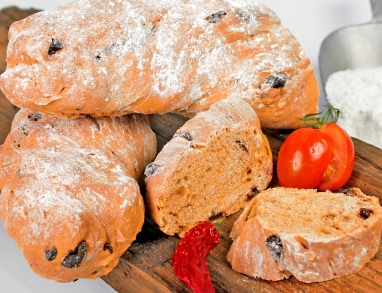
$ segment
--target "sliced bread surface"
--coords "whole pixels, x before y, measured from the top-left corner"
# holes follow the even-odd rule
[[[274,281],[287,278],[292,275],[302,282],[310,283],[328,280],[354,273],[363,267],[377,252],[381,236],[382,222],[382,210],[378,198],[366,195],[357,188],[348,189],[342,193],[320,192],[313,190],[304,190],[284,188],[267,189],[257,195],[246,208],[235,223],[231,232],[231,236],[234,240],[227,257],[234,270],[251,276]]]
[[[264,190],[272,179],[272,155],[267,138],[263,134],[261,130],[259,120],[254,110],[245,101],[238,99],[228,99],[215,103],[208,111],[200,113],[185,123],[158,155],[154,162],[147,167],[145,172],[147,189],[146,201],[149,212],[162,230],[169,235],[177,234],[182,235],[194,226],[200,221],[213,221],[237,211],[241,208],[260,190]]]

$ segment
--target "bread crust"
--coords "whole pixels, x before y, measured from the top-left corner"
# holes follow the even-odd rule
[[[312,66],[295,37],[286,29],[282,27],[276,14],[261,4],[248,1],[216,0],[180,0],[176,5],[166,0],[145,1],[139,0],[110,1],[106,4],[101,0],[77,0],[49,11],[38,13],[13,24],[9,32],[10,41],[7,52],[7,70],[0,78],[0,87],[11,102],[20,107],[41,111],[59,116],[74,117],[85,115],[100,116],[117,116],[134,112],[149,114],[154,113],[176,112],[189,117],[206,110],[215,102],[230,96],[245,99],[257,112],[263,127],[276,128],[294,128],[304,125],[300,119],[305,114],[318,112],[319,87]]]
[[[233,227],[231,234],[234,241],[227,255],[227,260],[231,263],[232,269],[248,275],[274,281],[287,278],[293,275],[299,280],[307,283],[324,281],[354,273],[360,269],[377,253],[381,236],[382,222],[382,209],[377,198],[367,196],[358,189],[353,188],[345,194],[341,193],[335,194],[328,192],[314,194],[317,190],[305,190],[274,188],[261,193],[248,205]],[[348,202],[354,206],[354,212],[365,206],[372,211],[369,218],[365,219],[356,213],[352,215],[345,211],[341,218],[350,220],[354,216],[358,226],[349,231],[344,230],[342,234],[325,237],[315,234],[306,235],[297,228],[292,232],[270,227],[263,215],[261,210],[267,206],[266,202],[273,200],[278,204],[283,204],[275,199],[275,195],[282,198],[286,194],[296,196],[294,205],[299,209],[301,196],[317,196],[323,201],[330,200],[329,196],[343,197],[345,206],[345,199],[352,199]],[[277,235],[282,243],[282,252],[277,260],[265,244],[271,235]],[[300,221],[296,214],[295,226],[300,226]],[[324,209],[321,217],[326,217]],[[330,226],[326,233],[330,233]],[[277,213],[273,217],[278,218]]]
[[[176,133],[157,156],[154,162],[145,169],[147,193],[146,197],[147,209],[162,231],[170,235],[176,234],[183,235],[200,221],[214,221],[220,218],[234,213],[244,206],[258,190],[265,190],[272,178],[272,155],[267,138],[261,131],[259,120],[253,109],[242,100],[231,98],[215,103],[208,111],[200,113],[188,121]]]
[[[0,148],[0,216],[8,233],[16,242],[32,269],[40,276],[60,282],[69,282],[79,278],[97,278],[110,272],[117,263],[119,258],[131,244],[142,227],[144,218],[144,205],[137,181],[144,168],[155,156],[156,146],[155,136],[149,126],[147,118],[137,114],[123,117],[81,118],[71,120],[58,118],[30,110],[20,110],[13,121],[12,130],[5,142]]]

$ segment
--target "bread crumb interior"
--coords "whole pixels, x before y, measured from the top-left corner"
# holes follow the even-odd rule
[[[285,191],[289,194],[286,196],[281,196],[277,193],[272,194],[259,200],[256,212],[256,215],[264,228],[273,231],[282,231],[287,234],[297,234],[303,237],[310,238],[333,238],[351,234],[356,230],[367,225],[371,225],[377,217],[373,214],[367,219],[360,217],[360,208],[372,209],[376,207],[369,201],[364,201],[358,197],[350,196],[340,193],[303,193]]]
[[[166,197],[162,197],[159,201],[159,206],[161,210],[163,224],[168,225],[166,229],[182,232],[190,229],[202,220],[213,221],[225,216],[226,211],[231,208],[239,199],[246,201],[246,197],[261,178],[256,178],[261,174],[262,162],[265,158],[266,150],[258,151],[261,144],[260,134],[253,126],[236,128],[226,128],[210,137],[207,144],[190,150],[178,163],[171,176],[172,180],[165,188]]]

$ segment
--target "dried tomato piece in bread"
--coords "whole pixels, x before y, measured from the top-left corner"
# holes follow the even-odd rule
[[[61,282],[69,282],[79,278],[97,278],[110,272],[142,228],[144,217],[144,203],[136,180],[142,172],[145,166],[154,158],[156,150],[155,136],[150,127],[146,116],[135,114],[129,116],[109,118],[110,117],[97,118],[87,117],[68,120],[29,110],[21,110],[14,119],[11,131],[4,144],[0,146],[0,216],[8,233],[16,242],[32,269],[43,277]]]
[[[256,111],[263,127],[276,128],[295,128],[304,125],[298,118],[318,110],[319,89],[312,65],[296,39],[289,30],[283,27],[275,13],[262,4],[243,0],[180,0],[175,3],[167,0],[111,0],[106,3],[102,0],[75,0],[69,4],[36,14],[13,24],[9,32],[10,41],[7,52],[7,70],[0,78],[1,89],[12,103],[22,108],[27,108],[61,116],[72,117],[89,114],[95,116],[116,116],[134,112],[147,114],[156,113],[175,112],[191,117],[197,113],[206,110],[215,102],[233,95],[248,102]]]
[[[169,235],[177,234],[182,235],[201,221],[213,221],[236,212],[241,208],[260,190],[265,190],[272,178],[272,155],[268,140],[261,130],[259,120],[254,110],[244,100],[231,98],[216,103],[207,111],[198,114],[177,131],[173,138],[164,146],[153,163],[147,166],[145,171],[147,192],[146,197],[147,207],[153,218],[162,230]]]
[[[280,187],[264,191],[257,195],[246,208],[235,223],[231,232],[231,236],[234,240],[227,257],[234,270],[250,276],[274,281],[284,279],[293,275],[299,280],[307,283],[324,281],[354,273],[359,270],[377,253],[381,237],[382,221],[382,210],[377,197],[367,196],[357,188],[347,189],[344,193],[318,192],[313,189],[293,189]]]

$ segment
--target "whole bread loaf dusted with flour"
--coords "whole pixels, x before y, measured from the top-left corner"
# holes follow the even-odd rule
[[[276,14],[261,4],[246,0],[180,0],[176,2],[165,0],[75,0],[69,4],[36,14],[13,24],[9,32],[10,40],[7,53],[7,69],[0,79],[1,88],[10,101],[15,105],[60,116],[73,117],[89,114],[95,116],[115,116],[133,112],[148,113],[176,112],[190,117],[209,108],[213,103],[229,96],[239,97],[248,102],[257,112],[263,127],[280,128],[294,128],[302,125],[301,117],[306,114],[317,112],[319,91],[313,68],[298,42],[288,29],[282,27]]]
[[[264,190],[270,182],[272,177],[272,155],[267,138],[263,135],[258,118],[254,110],[244,100],[231,98],[216,103],[207,111],[198,114],[177,131],[173,138],[166,144],[153,163],[147,166],[145,171],[147,192],[146,197],[147,207],[152,216],[162,230],[169,235],[177,234],[182,235],[201,221],[213,221],[236,212],[241,208],[260,190]]]
[[[13,129],[0,149],[0,216],[8,233],[17,243],[32,269],[41,276],[61,282],[68,282],[80,278],[97,278],[110,272],[117,263],[119,258],[131,244],[142,227],[144,216],[143,200],[136,180],[142,172],[144,168],[155,156],[156,146],[155,136],[150,128],[146,117],[136,114],[115,118],[93,118],[87,117],[70,120],[58,118],[34,111],[22,110],[16,115],[13,125]]]
[[[264,191],[255,197],[236,221],[231,232],[231,236],[234,240],[227,257],[234,270],[252,276],[274,281],[287,278],[292,275],[302,282],[318,282],[340,277],[356,272],[377,253],[381,235],[382,223],[382,210],[378,198],[364,195],[358,188],[349,189],[343,193],[319,192],[312,190],[305,190],[276,188]]]

